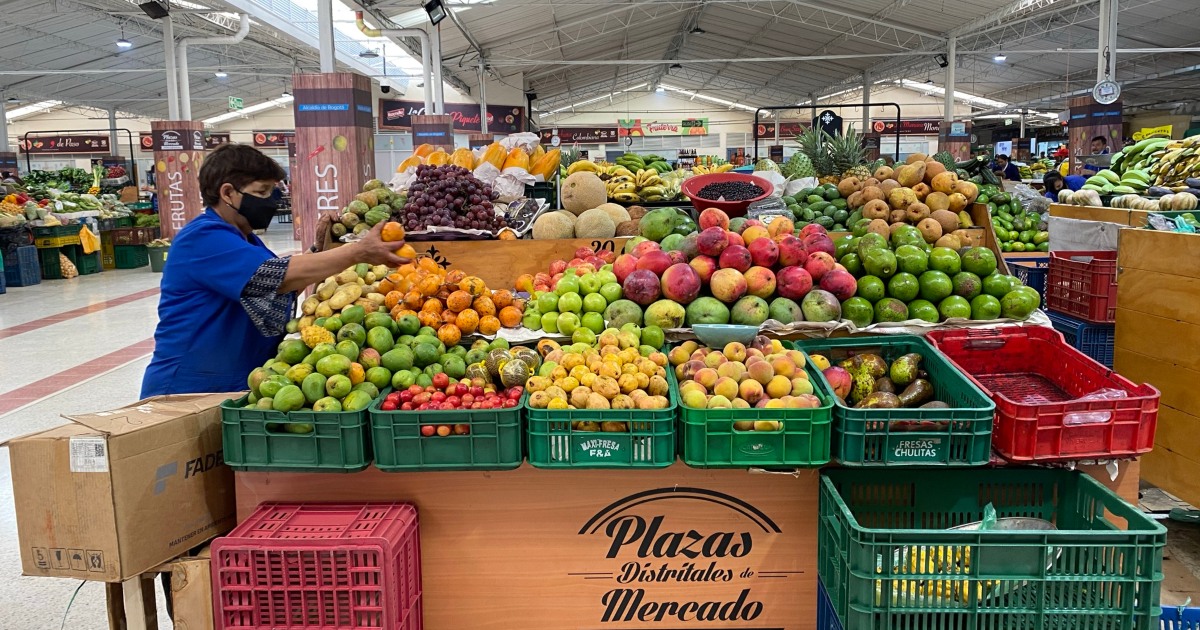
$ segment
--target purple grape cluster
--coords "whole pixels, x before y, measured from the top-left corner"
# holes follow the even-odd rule
[[[507,226],[505,219],[494,212],[492,203],[498,196],[489,186],[476,179],[466,168],[448,165],[422,165],[417,167],[415,181],[410,185],[406,205],[393,215],[393,219],[403,224],[407,231],[418,231],[434,226],[466,229],[487,230],[494,233]]]

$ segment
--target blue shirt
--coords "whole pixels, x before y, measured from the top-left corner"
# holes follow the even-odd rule
[[[1003,172],[1003,180],[1020,181],[1020,171],[1018,167],[1010,161],[1004,169]]]
[[[253,234],[248,238],[236,227],[223,220],[210,208],[205,213],[188,223],[173,240],[163,274],[153,357],[144,375],[141,398],[163,394],[243,391],[247,388],[247,375],[274,354],[282,336],[266,336],[259,331],[242,302],[244,289],[262,265],[276,256]]]
[[[1068,189],[1072,191],[1076,191],[1081,190],[1086,181],[1087,178],[1077,175],[1068,175],[1063,178],[1064,184],[1064,189]],[[1057,201],[1057,193],[1047,190],[1044,195],[1053,200]]]

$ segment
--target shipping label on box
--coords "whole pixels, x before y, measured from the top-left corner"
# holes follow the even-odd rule
[[[223,463],[219,403],[238,394],[192,394],[154,397],[117,410],[66,418],[73,423],[9,441],[23,574],[115,582],[128,579],[172,559],[231,529],[236,522],[231,469]]]

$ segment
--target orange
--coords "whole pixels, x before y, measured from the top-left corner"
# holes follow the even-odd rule
[[[473,308],[481,315],[479,316],[495,315],[497,310],[491,298],[485,295],[476,298],[473,304]]]
[[[458,313],[455,323],[463,334],[470,334],[476,331],[479,325],[480,318],[478,313],[474,310],[469,308]]]
[[[348,376],[353,386],[363,382],[365,379],[365,372],[363,366],[356,362],[352,362],[348,372]]]
[[[450,294],[447,299],[447,307],[456,311],[461,311],[471,307],[472,301],[471,295],[465,291],[459,290]]]
[[[447,309],[441,312],[441,319],[444,324],[457,324],[457,312]]]
[[[443,310],[443,305],[441,301],[433,298],[428,299],[422,304],[421,309],[423,311],[431,312],[435,314],[440,314]]]
[[[405,294],[403,300],[403,304],[408,308],[412,310],[417,310],[421,308],[424,302],[424,296],[418,291],[412,290]]]
[[[432,328],[436,328],[442,325],[441,315],[439,314],[428,311],[422,311],[417,314],[418,319],[422,326],[427,326]]]
[[[507,290],[503,289],[492,293],[491,299],[497,309],[502,309],[512,304],[513,300],[513,294]]]
[[[404,241],[405,233],[402,225],[400,223],[393,221],[387,221],[381,231],[381,239],[386,242]]]
[[[480,318],[478,332],[484,335],[494,335],[501,327],[501,321],[494,316],[487,315]]]
[[[473,296],[482,296],[487,289],[483,280],[475,276],[467,276],[459,283],[459,288],[469,293]]]
[[[498,319],[504,327],[511,328],[515,328],[521,325],[523,315],[521,311],[515,307],[511,306],[505,306],[499,313]]]
[[[449,284],[458,285],[466,276],[465,272],[461,270],[449,270],[446,275],[445,282]]]
[[[438,339],[448,347],[451,347],[458,344],[461,339],[461,332],[458,327],[452,324],[446,324],[437,329],[437,333]]]
[[[389,311],[398,305],[403,298],[403,294],[398,291],[392,290],[385,293],[384,305]]]

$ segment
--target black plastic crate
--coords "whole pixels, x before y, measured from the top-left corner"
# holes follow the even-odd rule
[[[41,284],[41,273],[37,248],[32,245],[26,245],[15,249],[13,255],[4,252],[4,270],[5,282],[8,287],[20,287]]]

